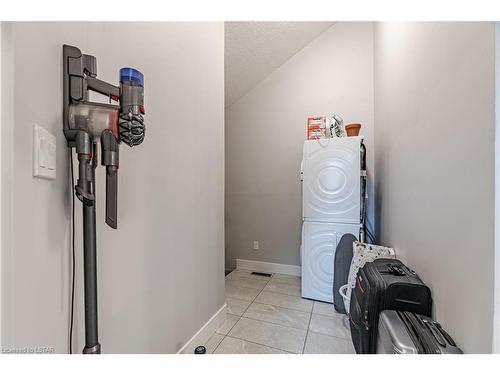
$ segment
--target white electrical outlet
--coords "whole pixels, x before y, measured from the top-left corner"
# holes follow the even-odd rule
[[[253,241],[253,250],[259,250],[259,241]]]
[[[33,176],[48,179],[56,179],[56,137],[43,128],[36,124],[33,126]]]

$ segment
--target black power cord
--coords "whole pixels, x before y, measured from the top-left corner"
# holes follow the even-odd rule
[[[367,238],[372,244],[376,244],[375,237],[371,230],[370,229],[368,225],[366,225],[365,230],[366,230]]]
[[[71,148],[69,148],[69,156],[71,179],[72,203],[72,278],[71,295],[70,318],[69,343],[69,348],[70,354],[73,354],[72,345],[73,338],[74,308],[75,286],[75,192],[73,164],[73,153]]]

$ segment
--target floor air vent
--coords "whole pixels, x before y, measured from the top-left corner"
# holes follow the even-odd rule
[[[255,275],[267,277],[271,277],[273,275],[269,273],[255,272],[250,273],[253,275]]]

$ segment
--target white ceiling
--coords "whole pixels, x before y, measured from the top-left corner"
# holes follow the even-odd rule
[[[332,22],[225,22],[225,100],[226,106],[231,105],[286,61],[334,23]]]

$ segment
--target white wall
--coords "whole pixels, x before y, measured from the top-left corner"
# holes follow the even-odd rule
[[[122,144],[120,156],[118,230],[114,231],[104,224],[104,169],[97,169],[97,226],[99,309],[99,331],[103,352],[175,353],[224,303],[223,250],[224,147],[223,138],[223,23],[13,23],[13,32],[15,72],[14,77],[14,122],[6,125],[13,128],[13,165],[11,170],[2,170],[2,180],[12,172],[12,247],[2,249],[2,258],[9,259],[10,265],[3,264],[2,302],[3,312],[3,345],[18,347],[41,345],[55,347],[57,352],[66,352],[68,347],[68,308],[70,292],[70,206],[68,171],[68,155],[62,129],[62,43],[72,44],[97,57],[98,78],[118,83],[118,69],[123,66],[133,66],[145,73],[146,139],[142,145],[131,149]],[[57,136],[57,180],[51,181],[32,178],[32,127],[36,122]],[[77,200],[77,261],[76,336],[74,348],[78,353],[83,347],[83,296],[81,230],[81,207]]]
[[[494,215],[494,28],[493,23],[379,23],[374,28],[375,74],[375,131],[377,184],[376,191],[380,240],[383,244],[395,247],[401,258],[412,267],[431,288],[433,293],[435,316],[466,353],[489,353],[492,349],[493,315]]]
[[[495,240],[495,264],[494,272],[495,276],[494,283],[494,319],[493,350],[494,353],[500,353],[500,22],[495,22]]]
[[[2,308],[1,304],[2,270],[2,259],[1,255],[2,241],[2,219],[1,215],[2,209],[2,198],[1,200],[2,192],[2,182],[1,173],[0,174],[0,348],[2,345],[2,312],[1,314]],[[0,126],[2,122],[2,55],[3,57],[2,46],[3,24],[4,23],[0,22]],[[0,171],[1,171],[2,159],[1,155],[2,153],[2,146],[1,148],[2,143],[1,130],[0,131]]]
[[[373,36],[371,23],[336,23],[260,83],[247,94],[226,109],[226,268],[233,268],[237,258],[298,265],[301,233],[301,195],[299,175],[303,142],[305,138],[307,117],[311,115],[341,113],[346,123],[359,122],[363,124],[362,133],[366,138],[368,166],[370,177],[370,198],[373,197],[374,153],[373,128]],[[261,249],[257,251],[252,250],[253,240],[259,240]],[[370,216],[373,212],[373,199],[371,199]]]
[[[1,312],[1,343],[3,347],[6,341],[5,338],[10,331],[8,324],[10,315],[5,303],[10,298],[11,290],[5,287],[8,281],[7,276],[11,274],[8,270],[11,264],[10,251],[4,251],[4,249],[10,249],[12,245],[12,203],[11,199],[12,193],[12,182],[13,125],[13,58],[12,35],[11,25],[5,22],[1,22],[1,68],[0,72],[1,104],[1,124],[0,128],[1,168],[0,180],[1,188],[1,244],[0,242],[1,258],[0,263],[1,269],[0,294],[1,300],[0,306]]]

